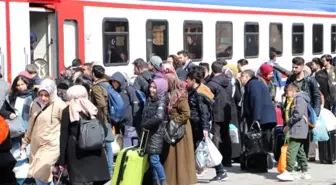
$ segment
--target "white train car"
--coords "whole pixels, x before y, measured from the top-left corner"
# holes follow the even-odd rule
[[[35,54],[33,60],[43,58],[48,63],[44,67],[49,74],[55,76],[65,67],[69,66],[74,58],[79,58],[85,62],[93,61],[104,66],[109,74],[119,71],[133,75],[133,67],[132,62],[137,58],[147,59],[154,54],[158,55],[165,59],[169,54],[173,54],[182,49],[187,50],[195,61],[211,63],[219,57],[227,59],[229,63],[233,63],[242,58],[246,58],[255,69],[262,63],[268,60],[270,50],[278,53],[278,60],[281,65],[290,69],[293,56],[301,56],[307,61],[325,54],[336,54],[336,3],[332,0],[315,1],[311,0],[256,0],[252,1],[244,0],[163,0],[159,1],[141,0],[0,0],[0,59],[4,76],[10,81],[17,74],[24,69],[25,64],[30,63],[31,53]],[[37,43],[32,50],[29,38],[31,31],[37,35]]]

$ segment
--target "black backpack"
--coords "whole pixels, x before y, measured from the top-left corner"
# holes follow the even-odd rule
[[[105,134],[104,129],[102,125],[99,120],[95,118],[93,119],[87,119],[83,116],[81,116],[79,122],[79,132],[78,136],[76,140],[79,148],[83,150],[89,151],[102,149],[104,145],[105,138]]]

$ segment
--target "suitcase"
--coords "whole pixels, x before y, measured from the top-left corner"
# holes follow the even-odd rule
[[[318,142],[319,153],[319,157],[320,163],[325,164],[332,164],[336,163],[336,130],[329,132],[329,140],[327,141],[322,142]]]
[[[252,154],[246,151],[242,153],[240,164],[241,170],[247,171],[253,173],[263,173],[268,172],[268,170],[273,168],[274,166],[272,156],[268,153],[252,153]]]
[[[273,137],[273,148],[274,158],[277,162],[279,160],[281,153],[281,148],[284,144],[285,134],[284,136],[283,130],[283,126],[278,126],[274,128]]]
[[[146,153],[145,155],[145,149],[146,149],[149,132],[148,130],[143,130],[139,146],[133,146],[126,148],[125,148],[118,154],[116,162],[115,168],[112,179],[112,185],[141,185],[144,177],[144,175],[147,170],[149,166],[148,161],[148,157]]]

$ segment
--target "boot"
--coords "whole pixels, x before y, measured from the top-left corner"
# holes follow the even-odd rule
[[[152,185],[160,185],[160,181],[158,180],[153,180],[152,183]]]
[[[168,185],[167,180],[163,180],[161,183],[161,185]]]

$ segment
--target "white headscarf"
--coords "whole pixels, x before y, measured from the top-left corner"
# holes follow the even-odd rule
[[[47,78],[45,79],[40,83],[38,93],[42,91],[47,91],[50,97],[50,102],[56,101],[55,100],[57,97],[58,99],[57,91],[57,87],[55,81],[51,79]],[[44,107],[45,105],[41,102],[43,101],[37,101]]]

